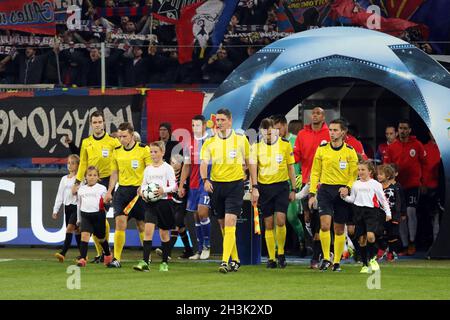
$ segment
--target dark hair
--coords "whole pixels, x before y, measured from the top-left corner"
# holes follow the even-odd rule
[[[264,129],[266,130],[272,127],[273,129],[274,125],[274,121],[270,118],[264,118],[261,122],[259,127],[260,129]]]
[[[90,166],[86,169],[85,176],[87,176],[87,173],[90,171],[94,171],[94,170],[96,171],[98,176],[99,176],[100,172],[99,174],[99,169],[95,166]]]
[[[93,117],[102,117],[103,121],[105,121],[104,115],[103,112],[99,111],[96,111],[92,113],[90,117],[90,122],[92,122]]]
[[[172,132],[172,127],[171,123],[167,122],[162,122],[161,124],[160,122],[159,129],[162,127],[166,128],[169,132],[170,135]]]
[[[285,116],[281,114],[275,114],[277,115],[273,115],[269,118],[274,121],[272,122],[275,124],[281,123],[282,124],[287,124],[287,120]]]
[[[339,124],[341,128],[341,130],[346,131],[348,131],[348,126],[345,120],[341,119],[335,119],[330,122],[330,126],[332,124]]]
[[[409,119],[402,119],[398,121],[398,125],[400,125],[402,123],[408,124],[408,127],[411,128],[411,123]]]
[[[228,119],[231,119],[232,115],[230,110],[225,108],[223,108],[219,109],[216,113],[217,114],[221,114],[225,115]]]
[[[204,124],[206,121],[206,120],[204,116],[200,114],[201,115],[196,115],[191,119],[194,120],[201,120]]]
[[[132,134],[133,134],[134,130],[134,128],[132,124],[128,122],[124,122],[119,125],[118,130],[123,131],[127,131]]]
[[[291,134],[297,135],[298,133],[302,128],[302,122],[299,120],[291,120],[288,125],[288,132],[293,133]]]
[[[395,178],[395,170],[392,165],[384,164],[382,165],[377,166],[377,170],[378,172],[382,172],[386,177],[389,181],[390,180]]]
[[[385,129],[390,128],[394,128],[395,131],[397,131],[397,127],[393,124],[389,124],[387,125],[386,125]]]

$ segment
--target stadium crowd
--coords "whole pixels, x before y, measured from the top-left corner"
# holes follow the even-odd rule
[[[219,84],[240,64],[262,47],[276,40],[282,36],[267,36],[271,31],[278,32],[276,6],[278,2],[274,0],[255,0],[240,1],[229,23],[228,33],[233,36],[225,37],[217,52],[204,52],[196,43],[192,61],[180,64],[178,59],[177,38],[175,26],[152,18],[150,11],[142,16],[98,16],[96,9],[101,8],[152,6],[152,0],[84,0],[81,15],[83,21],[88,21],[91,26],[103,28],[101,32],[94,30],[70,31],[65,24],[57,24],[57,39],[52,48],[48,46],[13,46],[0,52],[0,84],[38,84],[43,83],[61,86],[81,86],[97,87],[101,86],[101,53],[99,45],[103,41],[108,45],[105,52],[106,60],[106,85],[113,87],[142,87],[154,84]],[[414,29],[405,31],[401,38],[413,43],[420,41],[421,35]],[[296,26],[296,30],[304,30],[317,26],[317,21],[310,21],[305,18],[305,22]],[[24,36],[31,35],[22,32],[6,30],[0,30],[0,36]],[[427,43],[416,43],[419,47],[428,53],[433,53],[433,48]],[[126,36],[113,39],[112,33]],[[239,30],[244,30],[243,36],[239,36]]]

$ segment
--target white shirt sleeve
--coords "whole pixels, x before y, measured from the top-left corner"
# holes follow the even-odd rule
[[[374,189],[376,196],[378,200],[381,204],[387,216],[391,216],[391,212],[389,204],[386,198],[383,190],[381,184],[377,182],[375,185]]]
[[[79,195],[79,191],[78,190],[77,199],[77,223],[78,225],[81,221],[81,199]]]
[[[166,168],[166,176],[169,186],[163,186],[164,193],[166,193],[175,192],[177,189],[176,179],[175,174],[173,168],[169,165],[167,165]]]
[[[354,203],[356,198],[357,188],[358,188],[358,184],[356,181],[351,190],[351,194],[345,197],[344,196],[344,201],[348,202],[349,203]]]
[[[58,213],[63,202],[64,193],[64,189],[65,187],[64,183],[66,179],[66,176],[65,176],[61,178],[59,185],[58,190],[55,201],[53,211],[53,213]]]

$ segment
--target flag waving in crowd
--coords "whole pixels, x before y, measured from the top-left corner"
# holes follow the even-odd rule
[[[153,8],[153,16],[158,20],[175,25],[178,44],[179,46],[179,60],[180,64],[186,63],[192,61],[193,47],[196,45],[202,48],[202,56],[209,43],[213,48],[217,48],[223,39],[227,27],[238,1],[238,0],[223,1],[217,0],[211,0],[207,1],[203,1],[186,6],[182,8],[178,19],[171,18],[156,12],[161,12],[160,8]],[[158,6],[157,2],[154,3]]]
[[[54,5],[53,1],[47,0],[17,0],[13,1],[7,0],[0,0],[0,29],[15,30],[39,34],[56,35],[56,26],[54,16]]]

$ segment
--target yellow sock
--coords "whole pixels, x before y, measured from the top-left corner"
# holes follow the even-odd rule
[[[286,239],[286,226],[284,225],[282,226],[277,226],[277,234],[276,232],[277,243],[278,247],[277,245],[278,254],[280,255],[284,255],[284,250]]]
[[[140,232],[139,235],[141,246],[143,246],[143,244],[145,232]]]
[[[340,235],[336,235],[335,233],[334,246],[334,262],[332,263],[340,263],[341,257],[344,251],[345,247],[345,243],[346,237],[345,239],[345,234]]]
[[[97,237],[93,235],[92,237],[94,242],[97,253],[97,256],[101,256],[103,252],[103,250],[101,246]]]
[[[121,260],[121,256],[125,242],[126,238],[125,237],[125,231],[122,231],[116,230],[114,236],[114,258],[115,258],[120,261]]]
[[[105,238],[108,242],[109,244],[109,242],[110,226],[108,221],[106,218],[105,229]]]
[[[275,243],[274,234],[273,230],[270,230],[266,229],[265,233],[265,237],[267,249],[269,257],[269,260],[275,260]]]
[[[234,246],[236,245],[236,237],[235,230],[236,232],[236,227],[225,227],[225,234],[223,242],[223,252],[222,261],[228,263],[230,257]]]
[[[331,238],[330,231],[323,232],[325,231],[320,230],[319,234],[321,243],[322,250],[324,257],[324,259],[329,261],[330,259],[330,250]]]

